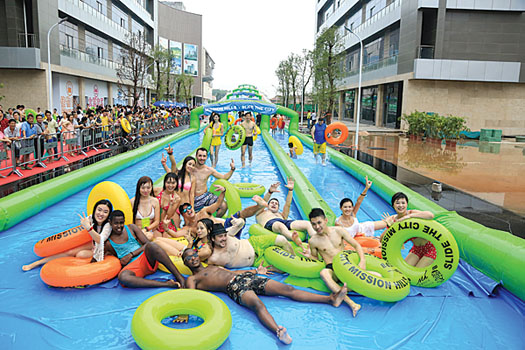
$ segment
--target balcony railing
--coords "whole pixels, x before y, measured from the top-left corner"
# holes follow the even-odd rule
[[[37,42],[37,38],[35,34],[18,33],[18,47],[34,48]]]
[[[429,59],[433,59],[434,57],[434,46],[428,45],[420,45],[418,48],[418,58]]]
[[[393,11],[397,8],[401,6],[403,0],[396,0],[389,5],[385,7],[375,14],[370,18],[354,29],[351,30],[357,34],[373,24]],[[347,31],[346,31],[342,25],[339,30],[343,38],[348,35],[352,35]]]
[[[398,56],[396,55],[384,58],[378,61],[366,64],[363,65],[362,73],[364,73],[376,70],[397,64],[397,60]],[[357,66],[357,68],[343,73],[343,78],[347,78],[359,74],[359,69]]]
[[[128,28],[123,27],[118,23],[114,22],[111,18],[107,17],[96,9],[79,0],[65,0],[73,4],[74,4],[82,10],[88,13],[99,20],[109,25],[118,31],[125,35],[129,34]]]
[[[76,49],[69,48],[63,45],[60,45],[60,54],[63,56],[74,58],[81,61],[89,63],[95,64],[116,70],[120,68],[120,63],[114,62],[110,60],[103,58],[98,57]]]

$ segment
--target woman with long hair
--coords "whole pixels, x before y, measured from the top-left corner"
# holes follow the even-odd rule
[[[157,231],[159,232],[161,237],[179,237],[176,233],[180,224],[180,215],[177,213],[181,198],[178,193],[179,177],[174,172],[170,172],[165,175],[162,188],[155,188],[154,191],[157,199],[160,205],[160,220]]]
[[[219,150],[222,143],[221,138],[224,133],[224,126],[220,121],[220,117],[218,113],[214,112],[210,115],[209,123],[205,130],[211,127],[212,133],[212,138],[210,148],[210,158],[213,168],[215,168],[217,164],[218,160]]]
[[[151,240],[155,237],[162,235],[155,229],[159,226],[160,220],[160,209],[159,200],[155,197],[153,189],[153,183],[150,177],[144,176],[137,181],[135,196],[132,203],[133,207],[133,223],[142,229],[147,238]]]
[[[43,258],[32,263],[22,267],[23,271],[28,271],[36,267],[43,265],[49,261],[63,257],[67,257],[88,258],[92,257],[94,261],[102,261],[104,258],[104,244],[111,233],[111,227],[109,223],[109,216],[113,209],[113,207],[110,201],[106,199],[102,199],[95,203],[93,210],[93,214],[89,216],[79,214],[81,224],[88,232],[92,238],[92,241],[62,253]]]
[[[194,157],[189,156],[184,159],[181,169],[178,173],[178,193],[180,197],[182,203],[190,203],[191,206],[194,207],[195,190],[196,186],[192,184],[194,181],[194,177],[193,179],[195,169],[196,161]]]

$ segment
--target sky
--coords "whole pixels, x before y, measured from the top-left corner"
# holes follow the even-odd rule
[[[254,85],[269,98],[275,97],[278,81],[275,72],[280,61],[285,60],[291,52],[300,54],[303,49],[313,49],[315,30],[315,12],[316,0],[267,0],[263,1],[245,0],[185,0],[186,11],[202,15],[203,23],[203,44],[215,63],[213,89],[220,89],[231,90],[242,84],[250,84]]]

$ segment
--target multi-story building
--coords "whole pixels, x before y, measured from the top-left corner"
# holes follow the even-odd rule
[[[0,3],[0,15],[6,20],[0,23],[0,81],[4,86],[0,92],[5,98],[1,103],[7,106],[22,104],[32,108],[49,108],[48,68],[52,73],[52,108],[57,108],[59,112],[72,110],[76,106],[88,107],[111,104],[127,104],[131,102],[122,91],[129,87],[121,83],[122,89],[118,85],[117,69],[121,65],[123,53],[128,46],[130,33],[140,33],[152,49],[158,42],[178,51],[179,55],[172,68],[174,74],[182,72],[194,76],[193,93],[196,97],[194,103],[200,103],[202,94],[202,70],[199,65],[202,60],[202,16],[184,11],[182,3],[175,4],[156,0],[5,0]],[[150,102],[151,89],[145,89],[146,93],[141,95],[139,103]],[[47,39],[50,31],[50,42],[49,53],[52,64],[48,65],[48,54]],[[153,87],[147,82],[143,82],[144,87]],[[147,69],[152,73],[153,67]]]
[[[193,97],[193,105],[200,105],[203,101],[203,79],[204,73],[202,67],[202,62],[206,61],[203,56],[202,33],[202,15],[187,12],[182,2],[164,1],[159,1],[159,41],[160,45],[171,50],[175,56],[170,66],[170,72],[175,75],[183,73],[193,77],[192,91]]]
[[[202,55],[206,58],[203,60],[201,69],[204,73],[203,74],[202,83],[203,89],[202,87],[203,95],[202,93],[203,104],[212,102],[214,101],[213,92],[213,70],[215,66],[215,63],[208,52],[204,47]]]
[[[358,82],[360,43],[356,37],[342,27],[347,26],[363,40],[362,107],[361,122],[390,127],[399,127],[401,115],[415,110],[450,115],[464,116],[471,130],[478,130],[482,128],[501,129],[505,135],[525,134],[525,71],[521,66],[525,61],[525,0],[317,0],[317,34],[332,26],[338,26],[342,37],[344,61],[344,77],[337,83],[340,94],[338,108],[339,118],[356,120],[356,97]]]

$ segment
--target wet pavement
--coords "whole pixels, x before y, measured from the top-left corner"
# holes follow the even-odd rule
[[[381,128],[365,126],[359,129],[370,133],[366,136],[360,136],[358,159],[372,166],[447,209],[456,211],[461,215],[489,227],[506,231],[518,236],[525,238],[525,168],[525,143],[519,143],[511,139],[498,143],[480,142],[476,140],[460,140],[456,146],[411,140],[398,134],[399,130],[390,129],[388,133],[383,133]],[[339,150],[353,156],[353,151],[348,147],[354,144],[354,135],[352,132]],[[436,181],[441,182],[443,190],[441,193],[432,192],[432,183]]]

